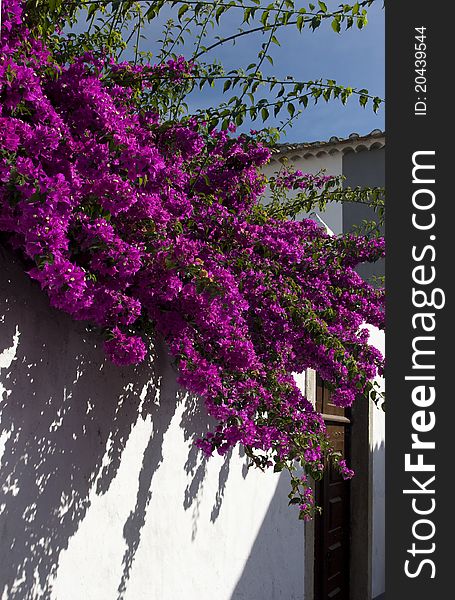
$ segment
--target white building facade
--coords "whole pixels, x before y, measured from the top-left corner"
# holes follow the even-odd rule
[[[203,459],[192,444],[211,425],[198,401],[184,393],[176,383],[177,375],[162,344],[158,341],[149,363],[135,368],[117,368],[106,361],[98,336],[48,305],[47,298],[25,273],[19,260],[9,251],[0,246],[0,600],[217,600],[324,600],[315,596],[316,538],[314,524],[304,528],[295,511],[287,506],[288,482],[285,475],[247,470],[245,457],[238,449],[223,458]],[[349,526],[354,544],[349,561],[351,587],[346,600],[371,600],[384,592],[383,479],[384,426],[382,414],[372,406],[355,414],[352,429],[361,433],[356,449],[357,490],[351,489],[350,522]],[[329,174],[346,174],[346,158],[352,153],[348,176],[355,177],[354,157],[382,151],[385,136],[373,133],[363,138],[281,148],[298,169],[315,173],[324,167]],[[337,204],[320,216],[335,233],[345,230],[349,217]],[[309,396],[316,400],[317,384],[314,373],[300,379]],[[278,154],[267,170],[276,170]],[[354,500],[362,495],[362,504],[356,507]]]

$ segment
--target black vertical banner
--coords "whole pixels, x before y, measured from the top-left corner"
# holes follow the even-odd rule
[[[386,347],[387,435],[386,453],[387,469],[386,500],[386,600],[435,600],[455,596],[455,568],[453,547],[455,539],[455,479],[454,458],[455,430],[455,397],[454,386],[455,366],[453,308],[454,253],[451,244],[455,242],[454,177],[455,173],[453,76],[454,70],[455,8],[452,2],[437,3],[419,0],[392,0],[386,4],[387,106],[387,220],[386,229],[387,251],[386,269],[387,317]]]

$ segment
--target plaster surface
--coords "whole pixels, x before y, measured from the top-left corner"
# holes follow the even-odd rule
[[[176,371],[163,344],[156,340],[149,361],[139,367],[117,368],[104,358],[100,336],[51,307],[37,284],[31,281],[12,254],[0,247],[0,594],[1,600],[213,600],[303,600],[304,583],[304,529],[295,512],[287,506],[288,481],[285,476],[247,469],[245,458],[237,451],[205,461],[196,450],[192,442],[211,426],[199,399],[187,395],[178,387]]]

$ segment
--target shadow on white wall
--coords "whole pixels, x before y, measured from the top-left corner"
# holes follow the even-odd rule
[[[162,344],[156,344],[155,353],[145,365],[120,369],[106,361],[98,335],[86,333],[83,325],[73,323],[68,316],[49,308],[44,294],[28,278],[15,257],[1,248],[2,258],[0,328],[0,391],[2,391],[0,432],[0,480],[2,487],[0,515],[1,553],[0,566],[0,591],[9,600],[49,596],[61,553],[77,530],[90,505],[90,491],[94,487],[98,495],[105,494],[116,476],[130,433],[138,420],[150,417],[153,429],[143,455],[135,506],[124,524],[123,530],[126,543],[118,592],[120,599],[126,588],[132,563],[141,539],[141,531],[152,492],[152,480],[163,459],[162,450],[163,439],[178,405],[185,397],[176,380],[176,373]],[[208,420],[195,398],[187,398],[181,423],[186,440],[194,440],[208,429]],[[198,461],[196,448],[192,446],[184,468],[193,478],[185,491],[184,506],[190,508],[204,476],[204,461]],[[228,457],[220,474],[220,488],[213,514],[214,521],[221,507]]]
[[[135,600],[146,596],[149,600],[211,600],[215,594],[219,600],[263,600],[300,598],[303,588],[303,528],[287,505],[287,481],[274,474],[245,470],[245,457],[237,451],[206,461],[192,443],[212,425],[198,399],[185,394],[176,383],[177,373],[162,343],[157,342],[148,362],[138,367],[118,368],[105,359],[99,334],[86,332],[84,325],[49,307],[46,295],[28,277],[18,259],[0,245],[0,596],[2,600]]]

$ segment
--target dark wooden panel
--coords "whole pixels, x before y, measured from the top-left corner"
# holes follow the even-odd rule
[[[322,514],[316,518],[315,561],[315,600],[349,600],[349,542],[350,538],[349,519],[349,482],[343,480],[338,471],[326,465],[326,473],[322,481],[316,485],[316,500],[323,510]],[[328,435],[336,451],[341,452],[344,457],[348,458],[348,450],[349,428],[350,424],[348,411],[343,408],[334,406],[330,401],[330,392],[318,376],[317,381],[317,390],[318,410],[324,413]]]
[[[318,374],[316,377],[316,410],[321,413],[325,412],[324,411],[323,408],[324,400],[323,395],[324,397],[324,386],[322,380]]]
[[[342,416],[346,416],[346,409],[335,405],[331,401],[331,392],[326,384],[318,374],[316,377],[316,409],[320,412],[329,415]]]

